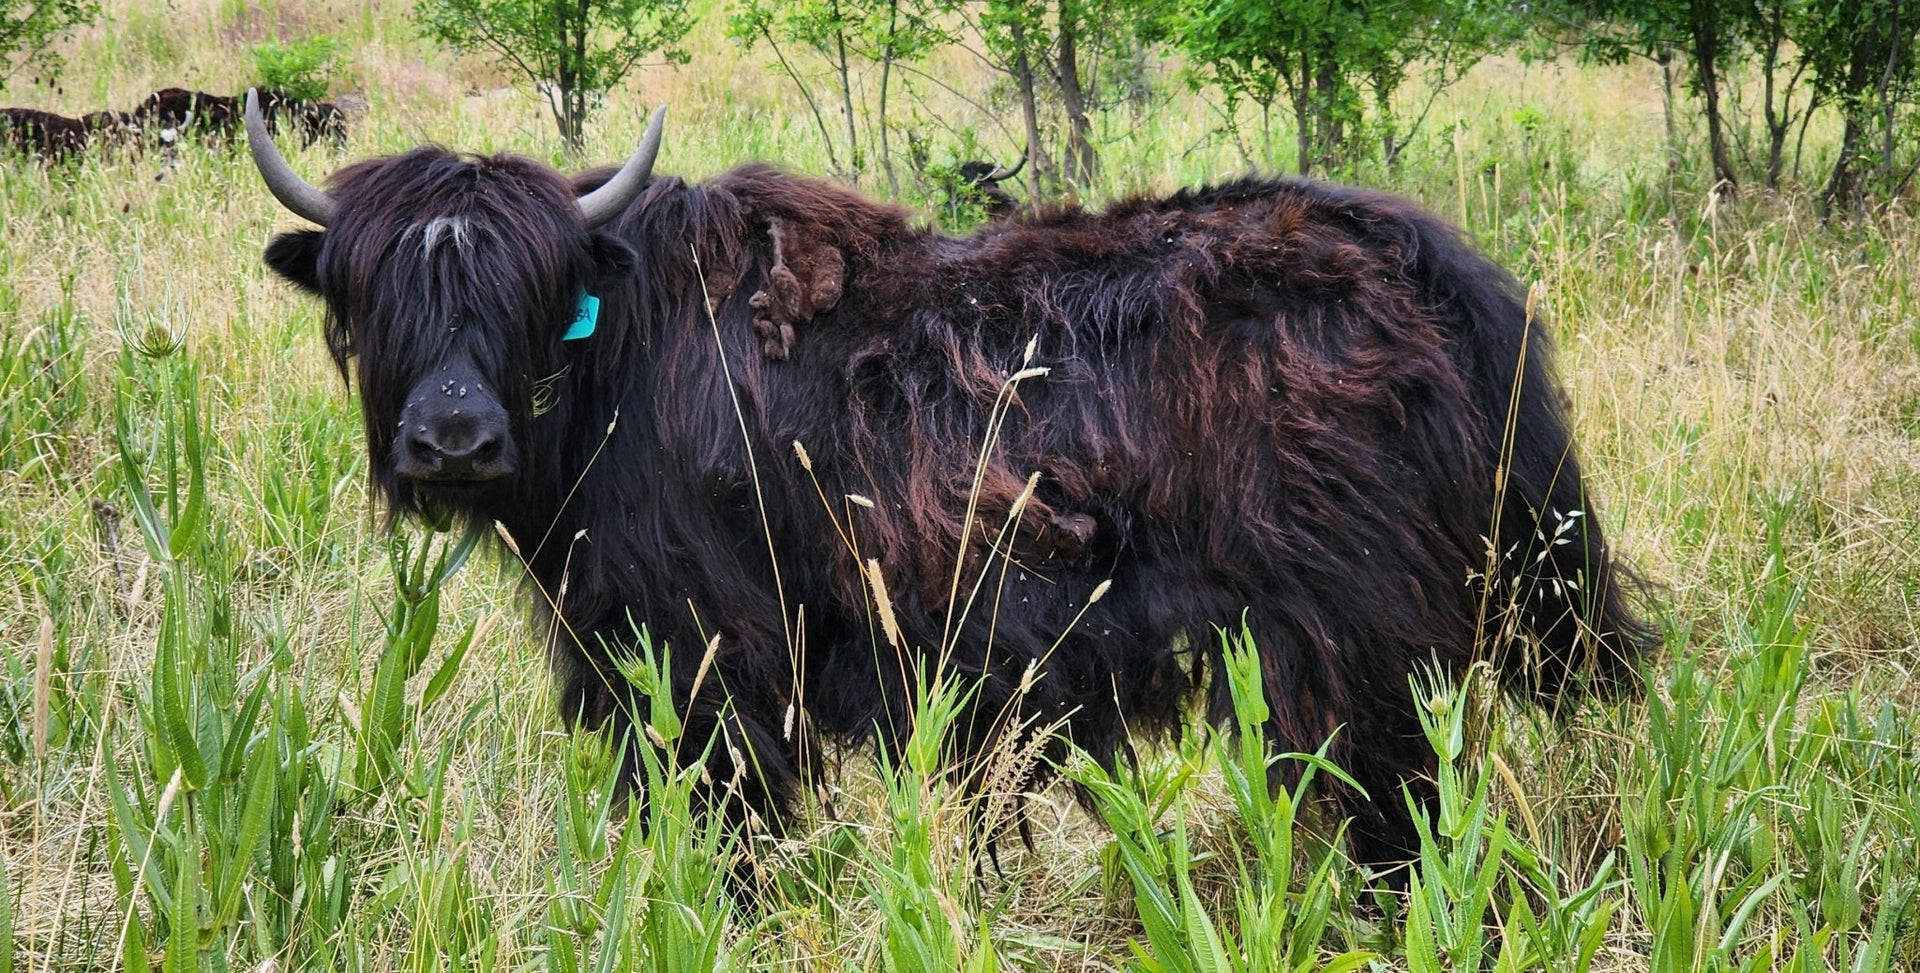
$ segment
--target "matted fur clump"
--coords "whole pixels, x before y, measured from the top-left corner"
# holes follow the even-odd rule
[[[1444,225],[1399,199],[1301,180],[1248,180],[1090,211],[1065,208],[950,237],[835,183],[748,165],[696,186],[645,172],[578,203],[607,173],[570,182],[536,162],[423,149],[346,169],[324,194],[267,171],[282,199],[328,228],[280,235],[266,251],[273,269],[326,300],[331,349],[362,387],[374,478],[396,512],[429,508],[503,526],[561,617],[552,649],[567,717],[627,733],[646,710],[609,661],[642,624],[673,647],[673,690],[693,747],[721,732],[708,769],[766,821],[800,790],[817,738],[904,740],[914,681],[939,659],[980,685],[959,728],[961,753],[981,754],[1007,725],[1052,726],[1097,756],[1178,724],[1199,685],[1216,720],[1229,716],[1215,627],[1247,622],[1258,641],[1276,746],[1330,753],[1375,799],[1336,787],[1360,860],[1381,864],[1411,856],[1418,840],[1399,788],[1430,798],[1431,761],[1410,697],[1408,676],[1431,659],[1454,670],[1491,656],[1513,688],[1544,697],[1630,679],[1649,637],[1622,602],[1621,581],[1583,484],[1543,331],[1529,320],[1516,284]],[[585,294],[600,301],[592,335],[564,341]],[[876,588],[888,595],[897,637],[873,618]]]

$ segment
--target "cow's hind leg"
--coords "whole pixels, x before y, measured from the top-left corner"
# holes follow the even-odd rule
[[[1363,668],[1356,652],[1327,650],[1304,627],[1281,615],[1250,613],[1248,621],[1258,641],[1262,685],[1269,712],[1265,730],[1270,751],[1325,754],[1358,788],[1324,772],[1316,777],[1316,789],[1345,821],[1354,861],[1372,870],[1387,887],[1400,889],[1406,886],[1408,864],[1418,858],[1420,844],[1412,807],[1428,814],[1434,800],[1433,757],[1416,712],[1402,651],[1366,655]],[[1217,665],[1210,689],[1209,712],[1217,726],[1233,719],[1231,688],[1224,666]],[[1271,767],[1274,786],[1296,786],[1306,764],[1298,760],[1280,760]]]
[[[1365,792],[1364,796],[1342,783],[1330,791],[1336,805],[1350,820],[1349,839],[1354,861],[1370,869],[1387,888],[1406,890],[1410,871],[1420,856],[1419,832],[1414,823],[1416,812],[1432,820],[1437,798],[1433,777],[1434,757],[1415,712],[1410,694],[1404,689],[1398,696],[1389,696],[1355,709],[1333,750],[1334,759]]]

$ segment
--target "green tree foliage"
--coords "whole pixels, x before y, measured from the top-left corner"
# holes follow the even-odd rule
[[[53,43],[71,28],[92,22],[99,12],[99,0],[0,0],[0,87],[4,87],[17,75],[29,69],[56,73],[62,63]]]
[[[1029,156],[1032,161],[1031,179],[1037,195],[1050,192],[1065,168],[1068,179],[1091,175],[1093,152],[1085,137],[1084,87],[1077,69],[1079,29],[1083,26],[1083,7],[1075,0],[1060,0],[1058,7],[1047,0],[986,0],[977,9],[978,25],[989,59],[1012,82],[1020,102]],[[1053,153],[1043,132],[1040,117],[1042,90],[1049,75],[1061,86],[1061,101],[1066,102],[1069,88],[1079,106],[1066,105],[1068,138],[1074,141]],[[1053,61],[1064,48],[1070,73],[1063,75]],[[1055,41],[1064,36],[1064,44]]]
[[[1808,0],[1753,0],[1736,26],[1747,50],[1757,57],[1761,88],[1760,107],[1765,138],[1765,154],[1761,169],[1768,189],[1779,189],[1784,172],[1786,144],[1797,123],[1803,135],[1818,94],[1807,89],[1807,59],[1795,53],[1800,51],[1796,39],[1805,37],[1802,27]],[[1752,168],[1750,153],[1744,151]]]
[[[648,55],[657,53],[673,63],[685,63],[688,55],[678,46],[695,22],[686,0],[418,0],[414,17],[426,35],[461,50],[485,51],[541,88],[566,145],[575,152],[581,147],[584,122],[601,95],[619,83]]]
[[[933,19],[932,10],[924,0],[880,0],[870,17],[868,29],[855,35],[856,51],[865,59],[880,66],[880,74],[877,86],[877,102],[876,127],[881,145],[881,158],[891,192],[898,195],[899,187],[888,130],[888,105],[893,69],[896,64],[918,60],[936,48],[953,42],[954,36]]]
[[[1030,168],[1029,178],[1036,198],[1049,190],[1047,183],[1058,178],[1052,156],[1042,135],[1039,112],[1039,75],[1048,47],[1045,20],[1047,0],[986,0],[978,9],[977,24],[988,58],[1013,84],[1020,102]]]
[[[346,46],[336,38],[320,36],[286,45],[270,42],[255,46],[252,50],[256,77],[264,87],[283,91],[296,98],[312,101],[324,99],[328,93],[334,59]]]
[[[1296,135],[1295,166],[1302,175],[1354,161],[1376,144],[1389,165],[1426,117],[1426,106],[1405,122],[1396,113],[1395,96],[1416,68],[1424,72],[1430,95],[1449,86],[1486,55],[1512,41],[1521,24],[1507,6],[1482,0],[1416,0],[1387,4],[1356,0],[1194,0],[1168,6],[1159,28],[1187,58],[1186,76],[1193,87],[1218,92],[1226,127],[1240,139],[1240,111],[1249,104],[1258,112],[1263,163],[1274,165],[1274,109],[1291,109]],[[1255,161],[1242,140],[1242,152]]]
[[[1676,51],[1687,55],[1692,66],[1690,85],[1702,101],[1715,184],[1731,192],[1740,182],[1729,148],[1724,105],[1725,77],[1745,28],[1756,21],[1759,4],[1742,0],[1567,0],[1562,10],[1584,29],[1582,43],[1586,54],[1603,63],[1620,63],[1635,55],[1650,58],[1662,67],[1667,99],[1669,151],[1676,154],[1671,65]]]

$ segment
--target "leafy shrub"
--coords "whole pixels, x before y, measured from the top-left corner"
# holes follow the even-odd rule
[[[327,96],[334,71],[336,57],[346,46],[338,39],[321,35],[284,46],[271,41],[252,47],[256,78],[263,87],[282,90],[294,97],[305,100],[321,100]]]

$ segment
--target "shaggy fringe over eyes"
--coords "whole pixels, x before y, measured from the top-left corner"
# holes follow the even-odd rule
[[[544,165],[513,156],[464,157],[429,146],[399,156],[360,163],[335,175],[330,190],[343,204],[319,254],[317,281],[328,305],[327,340],[344,377],[354,361],[361,391],[374,480],[396,511],[414,502],[409,485],[392,473],[390,458],[404,400],[414,385],[456,351],[467,356],[507,408],[516,439],[524,441],[530,431],[533,380],[558,368],[558,339],[591,275],[590,239],[572,211],[572,186]]]

